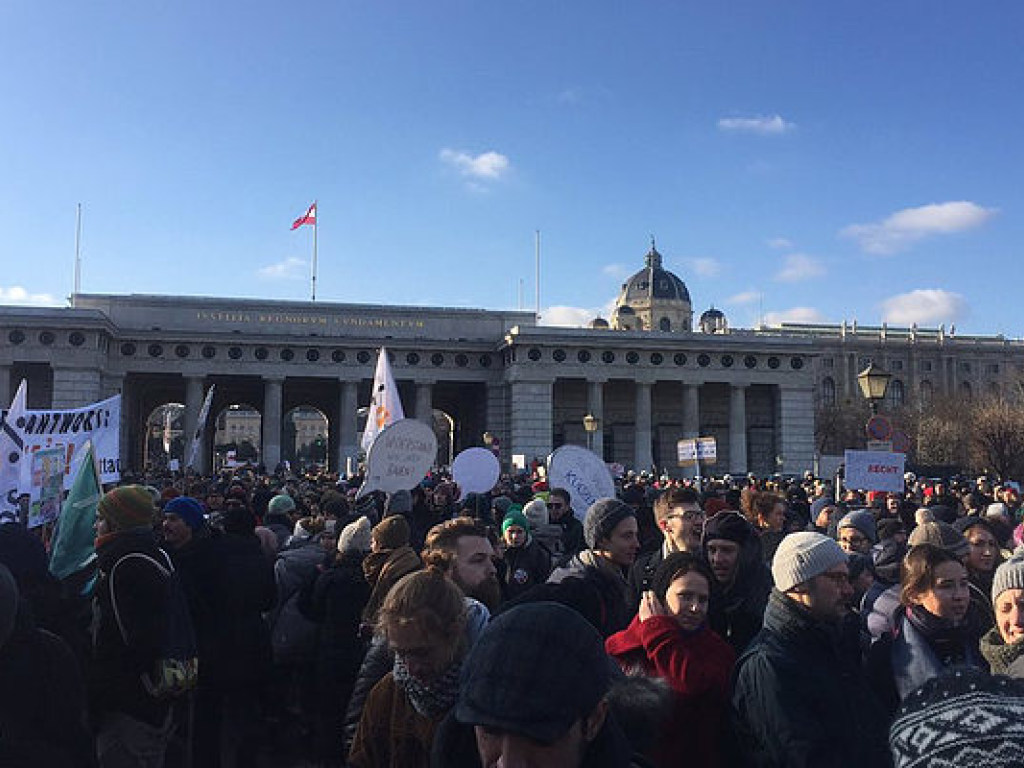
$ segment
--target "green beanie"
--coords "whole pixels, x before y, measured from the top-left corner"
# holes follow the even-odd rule
[[[525,532],[529,533],[530,529],[529,521],[522,512],[522,508],[517,505],[513,505],[505,515],[501,528],[503,536],[508,528],[514,525],[522,528]]]

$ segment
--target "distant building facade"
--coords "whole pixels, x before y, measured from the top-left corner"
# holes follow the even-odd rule
[[[8,404],[20,378],[29,380],[29,407],[75,407],[118,393],[122,394],[122,466],[138,470],[144,465],[148,423],[155,410],[168,403],[184,403],[183,435],[193,435],[206,389],[217,384],[201,460],[210,468],[217,424],[257,442],[261,461],[271,468],[282,459],[282,444],[304,445],[320,436],[321,422],[308,419],[308,409],[317,409],[327,420],[327,462],[340,468],[358,455],[359,408],[367,406],[378,348],[387,348],[407,415],[444,426],[445,459],[467,447],[483,444],[484,431],[498,437],[505,465],[542,458],[563,443],[589,444],[582,417],[589,414],[598,420],[590,445],[608,461],[639,469],[655,467],[676,475],[676,442],[683,437],[714,436],[719,456],[712,473],[797,473],[814,467],[814,413],[820,407],[858,399],[856,376],[871,360],[893,374],[888,397],[893,405],[923,403],[940,394],[968,396],[1006,392],[1024,367],[1024,343],[997,336],[960,336],[938,329],[805,325],[735,330],[721,311],[710,307],[694,326],[692,301],[683,280],[665,269],[653,242],[642,269],[624,283],[611,318],[578,329],[538,326],[532,312],[133,295],[76,295],[69,309],[0,307],[0,402]],[[284,415],[301,408],[295,435],[283,435]],[[261,418],[232,418],[230,406],[250,406]]]

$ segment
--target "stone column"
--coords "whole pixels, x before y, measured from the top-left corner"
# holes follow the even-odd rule
[[[11,376],[11,366],[0,365],[0,407],[5,409],[10,406],[13,395],[10,378]]]
[[[652,382],[638,381],[635,384],[635,413],[635,433],[634,466],[637,471],[649,470],[653,464],[651,415],[652,411]]]
[[[281,460],[281,431],[283,416],[282,410],[283,390],[283,378],[270,378],[264,377],[264,404],[262,416],[262,428],[263,438],[261,452],[261,459],[268,472],[273,472]]]
[[[359,449],[357,427],[357,415],[358,405],[357,401],[358,387],[358,382],[351,380],[342,380],[340,384],[339,423],[336,431],[338,446],[339,473],[346,473],[349,462],[355,471]]]
[[[700,385],[683,383],[683,437],[688,439],[700,437],[700,406],[699,401]]]
[[[588,413],[598,419],[598,430],[592,434],[592,449],[595,454],[603,458],[604,454],[603,438],[605,426],[603,410],[603,381],[588,381],[587,400]]]
[[[523,455],[527,465],[534,459],[544,460],[552,451],[553,393],[553,382],[549,380],[511,380],[510,385],[511,394],[510,433],[511,445],[509,449],[509,456]]]
[[[746,409],[746,396],[747,384],[733,384],[731,388],[729,434],[730,445],[729,454],[729,471],[734,474],[745,474],[747,470],[747,432]]]
[[[428,381],[417,381],[415,384],[415,410],[414,417],[418,420],[422,421],[428,425],[432,424],[432,391],[433,383]]]
[[[198,376],[189,376],[185,378],[186,388],[184,423],[184,446],[185,454],[183,458],[183,464],[188,462],[192,444],[198,425],[198,419],[204,395],[203,386],[203,378]],[[206,452],[206,433],[205,429],[199,444],[199,448],[193,468],[196,472],[203,473],[207,472],[205,456]]]
[[[814,415],[813,390],[811,386],[785,387],[779,386],[778,391],[778,407],[776,411],[779,420],[778,431],[780,437],[777,453],[783,460],[781,466],[777,465],[776,471],[792,474],[797,474],[813,469],[814,451]]]

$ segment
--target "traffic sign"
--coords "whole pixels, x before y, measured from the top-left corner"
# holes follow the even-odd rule
[[[715,463],[717,459],[717,446],[715,437],[704,437],[679,440],[677,444],[677,457],[680,466],[690,466],[699,461],[711,464]]]
[[[867,422],[865,429],[868,438],[874,440],[886,441],[892,437],[893,429],[892,423],[887,417],[879,415],[874,415]]]

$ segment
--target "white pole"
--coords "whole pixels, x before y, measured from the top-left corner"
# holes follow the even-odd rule
[[[541,234],[540,230],[535,230],[535,311],[536,321],[539,322],[541,317],[540,311],[541,303],[540,270],[540,240]]]
[[[80,253],[82,208],[81,203],[77,204],[76,227],[75,250],[74,283],[72,298],[72,306],[75,306],[75,298],[80,291],[81,287],[81,264]]]
[[[313,227],[314,225],[312,268],[312,277],[311,298],[315,303],[316,297],[317,263],[318,252],[317,254],[318,225],[319,213],[316,199],[314,202],[314,218]]]

